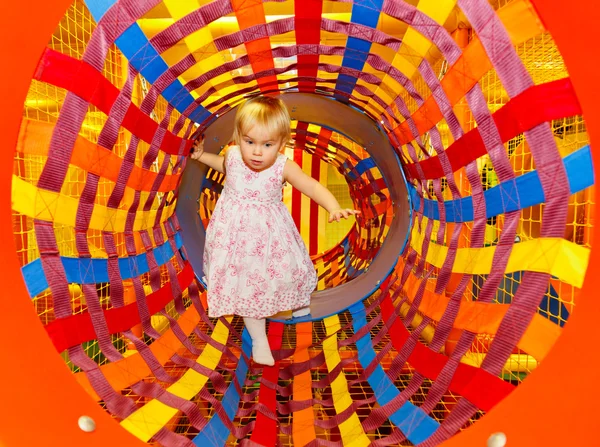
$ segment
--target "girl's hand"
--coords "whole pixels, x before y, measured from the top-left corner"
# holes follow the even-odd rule
[[[355,210],[351,209],[337,209],[332,211],[331,210],[330,215],[328,221],[330,223],[334,221],[339,222],[341,218],[347,219],[350,215],[355,215],[360,214],[360,211]]]
[[[190,155],[191,158],[199,161],[204,151],[203,142],[203,138],[201,137],[194,142]]]

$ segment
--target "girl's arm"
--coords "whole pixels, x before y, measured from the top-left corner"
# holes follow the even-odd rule
[[[336,199],[330,191],[313,178],[304,173],[300,167],[293,161],[287,159],[283,172],[284,180],[288,182],[295,188],[313,200],[322,207],[327,210],[330,215],[329,222],[338,221],[342,218],[347,218],[351,215],[359,214],[359,211],[351,209],[342,209]]]
[[[203,144],[203,140],[195,140],[193,147],[193,151],[190,157],[193,159],[205,164],[209,167],[221,173],[225,173],[225,157],[221,155],[213,154],[204,152]]]

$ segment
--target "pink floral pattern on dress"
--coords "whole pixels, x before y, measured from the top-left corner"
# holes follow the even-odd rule
[[[261,172],[252,171],[243,161],[238,147],[234,146],[229,149],[226,161],[226,177],[223,190],[207,229],[204,256],[204,270],[208,288],[209,317],[233,314],[261,319],[286,310],[301,308],[309,304],[310,296],[317,284],[316,273],[305,246],[286,207],[282,202],[283,168],[287,159],[284,155],[279,155],[273,166]]]

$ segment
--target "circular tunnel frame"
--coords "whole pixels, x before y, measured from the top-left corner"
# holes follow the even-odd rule
[[[1,196],[0,234],[4,242],[0,251],[2,258],[2,319],[0,323],[0,386],[0,445],[9,447],[27,445],[83,445],[94,447],[110,445],[143,446],[147,445],[126,431],[79,386],[55,350],[31,304],[23,282],[16,254],[11,215],[11,181],[13,158],[24,102],[33,72],[48,39],[72,0],[32,0],[26,3],[15,1],[4,6],[2,19],[5,39],[3,50],[6,69],[0,75],[0,87],[3,104],[0,134],[3,150],[0,166]],[[588,445],[598,437],[591,430],[596,423],[596,410],[600,389],[592,386],[599,378],[599,362],[593,343],[585,343],[598,335],[595,329],[600,311],[600,302],[595,296],[600,285],[600,277],[594,274],[600,268],[600,250],[593,248],[580,302],[554,347],[537,370],[509,396],[473,426],[443,444],[447,447],[482,447],[493,432],[505,432],[510,446],[553,445],[560,438],[572,445]],[[594,156],[600,160],[600,93],[595,72],[589,68],[590,54],[587,44],[596,40],[596,20],[600,15],[600,6],[592,0],[571,3],[566,9],[560,0],[531,0],[563,55],[584,112]],[[77,427],[80,415],[88,415],[96,421],[96,431],[86,434]],[[593,237],[600,237],[600,225],[593,228]],[[595,165],[596,178],[600,178],[600,162]],[[550,392],[559,383],[561,388]]]
[[[285,93],[280,96],[290,111],[292,119],[316,124],[342,132],[348,137],[366,149],[380,171],[390,194],[394,217],[381,248],[367,270],[352,280],[336,287],[314,292],[311,298],[311,316],[286,321],[283,315],[273,316],[273,320],[287,323],[317,320],[339,313],[372,294],[392,271],[407,242],[411,216],[411,210],[405,177],[398,158],[387,137],[367,115],[330,98],[314,94],[302,93]],[[180,186],[176,212],[182,231],[182,237],[190,261],[198,278],[203,278],[202,259],[205,231],[198,214],[198,202],[202,181],[208,170],[207,166],[190,160],[185,169]],[[236,109],[233,109],[213,122],[205,132],[205,152],[218,153],[230,140],[233,133],[233,125]]]

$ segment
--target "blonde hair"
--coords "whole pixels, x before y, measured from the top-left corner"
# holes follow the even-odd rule
[[[257,96],[243,103],[238,109],[235,117],[233,139],[234,143],[240,146],[242,136],[248,133],[251,128],[257,125],[264,128],[270,133],[275,134],[282,139],[282,143],[287,143],[291,136],[291,131],[290,116],[288,110],[283,101],[277,98],[265,96]]]

